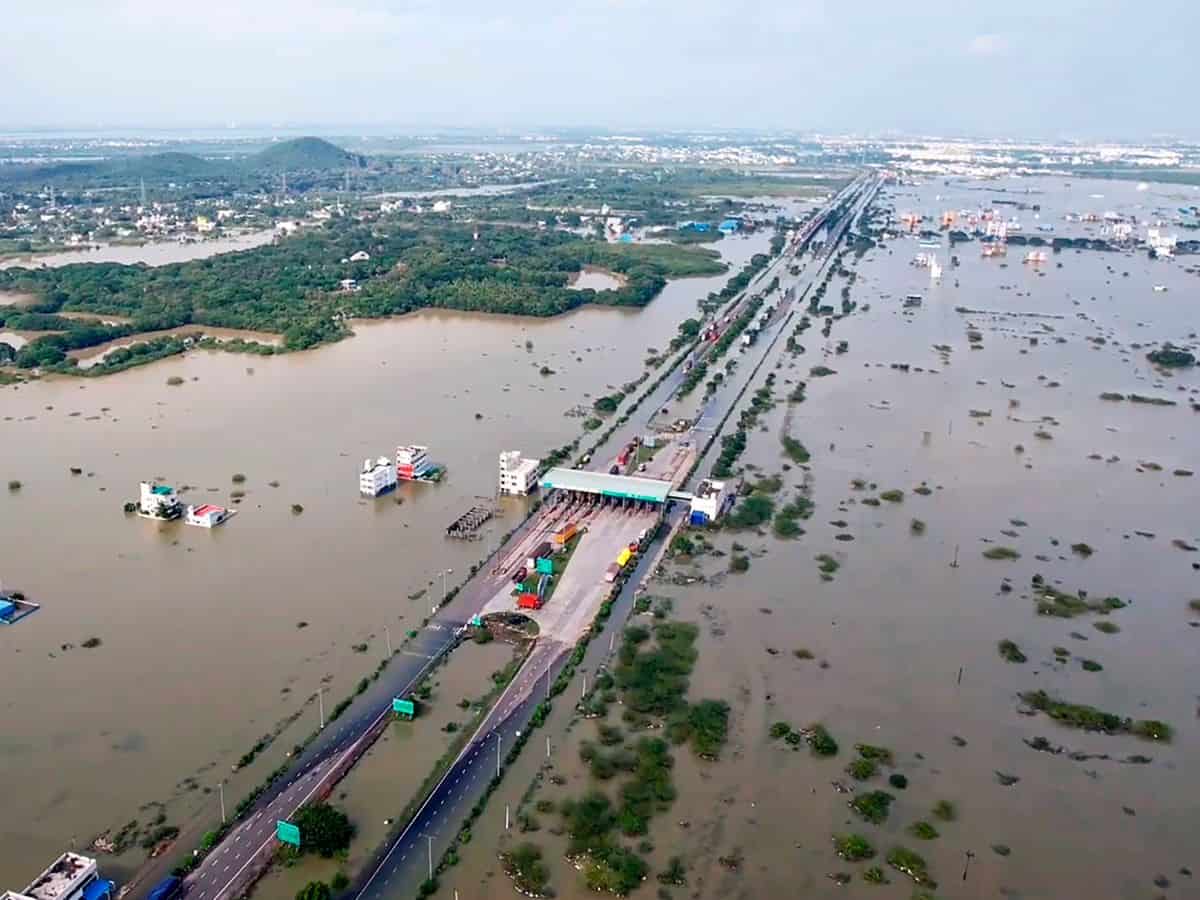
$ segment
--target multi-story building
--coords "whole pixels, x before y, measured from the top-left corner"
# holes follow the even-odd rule
[[[397,472],[396,468],[387,457],[380,457],[374,461],[365,459],[360,476],[360,493],[366,496],[375,497],[395,488],[397,484]]]
[[[177,518],[183,511],[181,503],[173,487],[151,481],[142,481],[140,485],[140,497],[137,511],[144,516],[161,519],[170,519]]]
[[[537,485],[537,471],[541,460],[522,457],[519,450],[501,452],[499,456],[499,490],[501,494],[526,495]]]

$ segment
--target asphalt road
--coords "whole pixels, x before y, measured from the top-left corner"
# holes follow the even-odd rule
[[[473,806],[481,800],[490,781],[497,773],[497,744],[499,744],[501,764],[519,734],[529,727],[529,722],[538,704],[545,698],[546,685],[552,683],[565,664],[572,648],[570,644],[541,641],[466,747],[398,838],[367,866],[365,880],[349,895],[356,900],[383,900],[411,895],[428,875],[431,845],[434,867]],[[638,586],[650,573],[653,554],[642,556],[620,594],[609,627],[619,627],[625,616],[619,609],[630,606]],[[524,753],[543,752],[535,737]],[[569,691],[560,696],[566,702],[575,702]]]
[[[377,681],[335,722],[330,722],[297,759],[288,778],[274,784],[259,800],[254,813],[226,836],[188,877],[183,888],[189,900],[224,900],[233,893],[253,862],[274,842],[276,819],[287,819],[317,791],[323,777],[390,715],[392,697],[407,694],[428,667],[455,642],[459,629],[505,585],[505,575],[484,569],[467,583],[396,656]],[[405,866],[417,865],[416,841],[427,841],[422,835],[435,835],[434,854],[437,859],[437,828],[447,831],[440,837],[446,841],[482,792],[494,771],[484,750],[499,740],[502,751],[526,725],[539,699],[535,687],[540,679],[550,677],[565,661],[570,646],[548,640],[540,642],[466,749],[395,843],[385,849],[357,897],[370,900],[411,881]],[[670,397],[684,376],[681,368],[663,383],[653,398]],[[512,540],[521,541],[543,526],[542,516],[536,516],[520,528]],[[628,593],[644,576],[645,557],[624,589]],[[658,405],[649,404],[651,416]],[[791,258],[786,252],[778,262]]]

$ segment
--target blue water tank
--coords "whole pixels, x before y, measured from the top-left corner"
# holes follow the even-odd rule
[[[709,520],[707,514],[702,511],[692,509],[689,520],[691,525],[706,525]]]

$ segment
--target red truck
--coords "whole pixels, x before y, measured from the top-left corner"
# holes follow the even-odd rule
[[[535,593],[528,592],[519,594],[517,604],[518,608],[523,609],[539,609],[541,605],[538,595]]]

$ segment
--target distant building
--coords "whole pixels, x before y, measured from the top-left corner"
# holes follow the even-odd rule
[[[718,229],[722,234],[728,235],[737,232],[741,226],[740,220],[734,219],[726,219],[719,224]]]
[[[290,235],[296,232],[300,227],[299,223],[295,221],[286,220],[280,222],[275,225],[275,230],[284,235]]]
[[[435,213],[449,213],[452,207],[452,202],[449,200],[437,200],[432,204],[431,211]]]
[[[339,281],[340,290],[344,292],[355,292],[359,290],[359,287],[355,278],[346,278]]]
[[[356,252],[349,257],[349,262],[365,262],[371,260],[370,254],[365,251],[361,250]]]
[[[195,218],[195,227],[200,234],[210,233],[216,229],[216,223],[206,216],[200,215]]]
[[[532,490],[537,482],[537,471],[541,460],[522,457],[520,451],[513,450],[499,453],[499,493],[504,494],[525,496]]]
[[[140,494],[138,506],[138,512],[144,516],[161,519],[170,519],[178,517],[182,510],[182,505],[173,487],[151,481],[142,481],[140,485]]]

